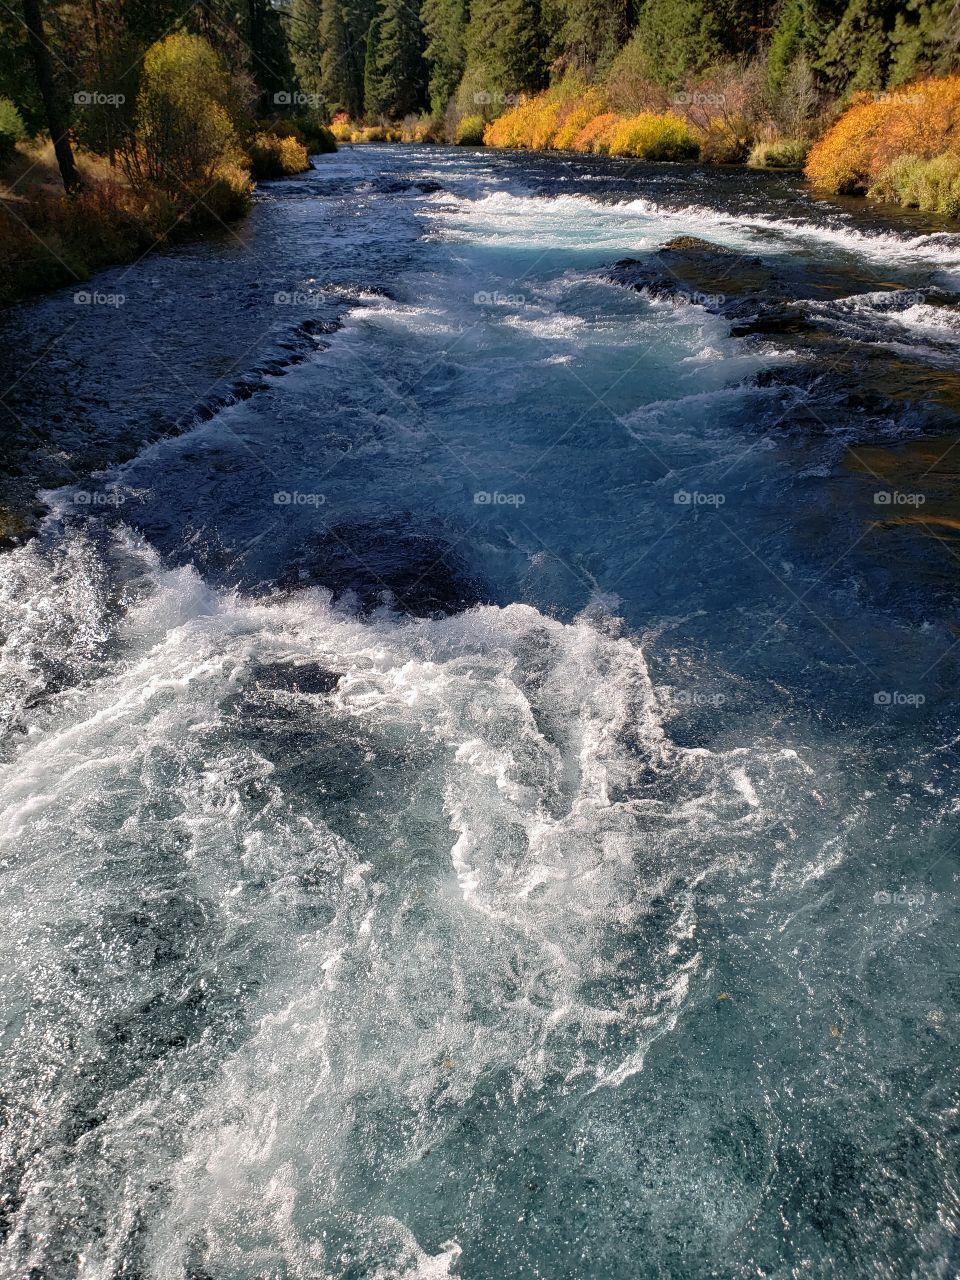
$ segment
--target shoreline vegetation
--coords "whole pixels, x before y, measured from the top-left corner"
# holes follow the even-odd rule
[[[144,53],[134,108],[122,125],[116,119],[99,130],[29,133],[23,114],[11,99],[0,97],[0,306],[52,289],[79,284],[102,267],[133,261],[157,246],[226,229],[248,212],[256,181],[304,173],[311,168],[310,155],[337,150],[334,136],[316,113],[259,115],[252,86],[231,73],[227,62],[204,37],[180,31],[155,42]],[[76,96],[116,110],[125,100],[125,95],[80,91]],[[107,152],[95,144],[108,139]]]
[[[311,153],[335,150],[338,143],[431,142],[801,171],[823,192],[861,195],[949,217],[960,217],[960,34],[953,0],[756,0],[748,9],[734,0],[434,0],[250,0],[238,8],[221,0],[160,0],[148,10],[120,1],[18,0],[0,14],[0,305],[83,280],[105,265],[133,260],[155,246],[224,229],[249,210],[254,183],[308,170]]]

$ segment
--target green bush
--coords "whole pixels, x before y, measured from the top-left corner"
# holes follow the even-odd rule
[[[463,118],[458,122],[454,140],[457,145],[474,146],[483,145],[485,124],[482,115],[471,115]]]
[[[945,153],[932,159],[924,159],[911,154],[898,157],[883,170],[869,191],[870,197],[953,217],[960,217],[960,155]]]
[[[6,165],[12,158],[18,141],[22,140],[26,135],[25,125],[14,103],[6,98],[0,97],[0,165]]]
[[[177,33],[151,46],[144,58],[141,86],[137,102],[137,138],[127,157],[132,179],[176,194],[202,191],[213,181],[219,167],[236,163],[243,158],[236,127],[241,111],[233,84],[222,61],[210,45],[200,37]]]
[[[803,169],[809,145],[799,139],[780,139],[773,142],[759,142],[752,148],[748,160],[749,166],[754,168]]]

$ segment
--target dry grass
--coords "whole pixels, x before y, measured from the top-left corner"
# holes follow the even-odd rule
[[[176,199],[159,192],[136,192],[104,158],[81,152],[76,157],[84,183],[83,189],[72,198],[64,193],[51,145],[20,149],[0,181],[0,306],[49,289],[77,284],[105,266],[132,259],[155,245],[239,218],[249,206],[251,187],[248,173],[234,165],[221,165],[202,191],[185,191]]]
[[[955,218],[960,217],[960,155],[947,152],[931,159],[924,159],[911,155],[900,156],[883,170],[869,190],[869,195],[875,199],[898,203],[902,205]]]
[[[808,144],[798,139],[779,139],[772,141],[762,141],[755,144],[749,154],[748,165],[753,168],[798,169],[802,168],[808,151]]]

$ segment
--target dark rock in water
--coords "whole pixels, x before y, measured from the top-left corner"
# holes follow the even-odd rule
[[[740,256],[737,251],[727,246],[715,244],[695,236],[683,235],[673,238],[658,248],[658,252],[704,252],[722,255]]]
[[[415,192],[419,194],[434,194],[445,189],[441,184],[431,180],[422,179],[407,180],[403,179],[381,180],[378,189],[385,194],[404,194],[410,192]]]
[[[279,580],[283,587],[322,586],[332,590],[336,599],[351,592],[365,613],[385,603],[410,616],[425,617],[455,613],[490,600],[490,596],[464,566],[443,534],[421,528],[412,516],[374,523],[344,523],[314,538]]]
[[[644,259],[630,258],[621,259],[608,270],[607,278],[620,285],[646,291],[653,296],[697,303],[714,312],[722,311],[730,298],[783,293],[784,288],[772,269],[764,266],[760,257],[744,255],[723,246],[716,246],[695,237],[681,236],[669,242]]]
[[[816,328],[809,315],[800,307],[792,303],[779,301],[765,302],[750,299],[739,301],[723,309],[723,313],[731,319],[730,333],[734,338],[752,335],[796,335],[813,333]]]

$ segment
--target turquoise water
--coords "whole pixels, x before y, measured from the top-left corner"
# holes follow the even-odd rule
[[[955,300],[960,240],[815,203],[796,185],[685,170],[376,146],[318,159],[314,174],[267,189],[244,235],[105,274],[99,287],[127,290],[124,307],[82,315],[51,299],[7,322],[61,341],[90,403],[54,431],[65,476],[39,537],[0,564],[6,636],[1,683],[11,732],[1,771],[5,1262],[4,1276],[219,1280],[497,1278],[943,1276],[957,1275],[955,666],[953,550],[882,518],[936,504],[923,487],[902,490],[856,452],[942,431],[960,337]],[[810,326],[801,333],[733,337],[726,302],[624,288],[609,276],[617,259],[645,259],[679,233],[761,257]],[[19,389],[25,423],[48,402],[42,362]],[[199,355],[208,328],[218,367],[212,386]]]

